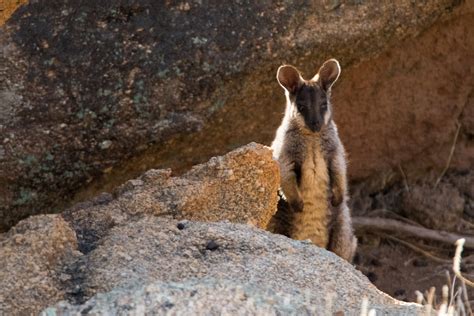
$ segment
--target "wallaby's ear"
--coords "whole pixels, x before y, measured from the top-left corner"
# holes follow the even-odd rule
[[[341,70],[339,63],[336,59],[329,59],[322,65],[314,79],[318,78],[317,79],[321,84],[323,89],[327,91],[328,91],[338,78],[340,74]]]
[[[302,82],[302,80],[300,74],[297,69],[292,66],[289,65],[279,66],[277,73],[277,79],[280,85],[284,88],[291,94],[295,93],[297,89],[298,89]]]

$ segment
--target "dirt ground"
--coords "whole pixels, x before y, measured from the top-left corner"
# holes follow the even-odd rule
[[[469,236],[474,235],[474,180],[474,171],[448,173],[436,187],[436,177],[429,177],[422,181],[413,184],[403,183],[393,185],[382,192],[370,193],[364,192],[363,187],[355,186],[353,194],[352,204],[354,216],[384,217],[403,221],[413,224],[419,223],[430,229],[450,231]],[[432,287],[436,288],[437,299],[439,303],[442,286],[448,283],[448,272],[453,278],[452,263],[455,249],[454,245],[436,243],[398,234],[370,233],[359,235],[359,248],[354,262],[355,266],[369,278],[379,289],[400,300],[413,302],[417,300],[415,291],[426,292]],[[464,249],[461,271],[467,279],[474,279],[474,252]],[[474,299],[474,289],[468,289],[470,299]],[[458,280],[453,288],[457,289],[461,284]]]
[[[416,290],[425,293],[434,285],[439,302],[442,287],[448,283],[447,273],[450,272],[450,278],[453,278],[452,267],[452,260],[448,258],[454,254],[454,251],[444,251],[444,256],[432,251],[432,253],[446,260],[446,262],[437,262],[418,252],[414,251],[398,242],[387,239],[379,238],[380,243],[376,246],[362,242],[359,246],[358,252],[354,262],[357,269],[364,273],[375,286],[393,297],[403,301],[412,302],[416,302]],[[472,266],[466,269],[466,264],[462,264],[465,276],[474,273]],[[474,297],[474,292],[471,288],[469,292],[469,297]],[[461,284],[456,281],[455,289]]]

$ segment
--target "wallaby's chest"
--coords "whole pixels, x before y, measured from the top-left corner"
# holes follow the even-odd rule
[[[328,197],[329,187],[328,189],[329,181],[328,170],[320,138],[312,139],[304,139],[304,149],[301,153],[302,157],[294,157],[301,160],[300,179],[298,186],[299,191],[304,204],[302,212],[292,213],[292,220],[289,234],[292,238],[300,240],[308,239],[312,240],[315,244],[321,247],[326,247],[328,243],[328,230],[329,206]]]
[[[301,177],[299,186],[302,193],[304,201],[313,201],[317,199],[324,203],[327,199],[327,194],[329,182],[328,168],[320,139],[310,139],[305,142],[305,148],[303,154],[301,166]]]

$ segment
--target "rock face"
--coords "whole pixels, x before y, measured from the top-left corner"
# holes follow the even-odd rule
[[[24,3],[25,3],[29,0],[4,0],[0,5],[0,26],[4,24],[5,22],[15,10],[16,8]]]
[[[278,178],[278,170],[268,148],[257,144],[250,144],[221,157],[213,158],[206,164],[196,166],[181,177],[171,177],[169,170],[151,170],[138,179],[128,181],[112,195],[103,195],[90,202],[80,204],[59,215],[39,215],[22,221],[8,232],[0,235],[0,314],[34,314],[44,310],[46,314],[73,315],[82,314],[143,312],[156,313],[174,312],[179,313],[217,314],[224,309],[230,311],[290,313],[331,311],[353,314],[359,311],[362,298],[367,297],[374,308],[397,315],[412,314],[421,308],[414,304],[403,304],[377,290],[366,277],[341,258],[308,242],[296,241],[261,230],[255,226],[265,227],[276,209]],[[195,221],[196,219],[221,222],[211,223]]]
[[[81,250],[87,252],[112,226],[125,223],[132,218],[145,214],[158,215],[170,215],[178,219],[186,219],[206,221],[217,221],[228,220],[238,223],[246,223],[261,228],[265,228],[276,210],[278,198],[277,193],[279,185],[279,171],[276,161],[273,160],[271,150],[263,145],[253,143],[230,152],[226,156],[215,157],[205,164],[197,165],[181,177],[171,177],[171,170],[150,170],[138,179],[128,181],[116,190],[115,198],[105,193],[89,203],[82,203],[65,212],[64,216],[73,226],[79,232],[78,236]]]
[[[23,220],[6,234],[0,234],[0,315],[28,315],[36,313],[53,302],[65,299],[65,293],[61,283],[60,267],[66,259],[76,255],[77,244],[75,234],[69,225],[58,215],[42,215]]]
[[[409,181],[414,181],[434,169],[439,174],[446,165],[452,148],[456,138],[455,151],[449,166],[456,170],[471,170],[474,165],[473,127],[474,91],[474,2],[467,1],[448,18],[443,19],[415,38],[409,38],[397,44],[395,48],[386,51],[371,60],[364,61],[350,68],[342,77],[339,85],[335,88],[334,99],[336,110],[336,119],[350,158],[350,171],[353,178],[363,178],[372,175],[382,186],[395,177],[401,178],[404,172]],[[459,136],[455,137],[460,124]]]
[[[115,0],[102,5],[95,1],[53,1],[39,0],[20,7],[0,31],[0,170],[0,229],[4,230],[29,214],[58,210],[78,192],[80,197],[90,197],[107,184],[112,187],[153,167],[186,167],[250,141],[269,143],[280,120],[284,102],[283,94],[273,76],[280,63],[288,62],[298,66],[311,76],[323,60],[330,56],[339,58],[345,68],[339,84],[334,91],[336,117],[352,162],[350,173],[355,180],[374,176],[377,180],[389,178],[394,167],[410,162],[413,168],[438,166],[451,146],[455,119],[468,120],[472,105],[471,89],[473,81],[472,60],[473,46],[472,3],[455,0],[438,0],[420,4],[407,0],[381,4],[377,1],[337,1],[331,5],[326,1],[258,2],[233,2],[223,6],[192,1],[176,3],[141,0],[128,4]],[[465,166],[472,162],[466,154],[472,129],[465,122],[452,166]],[[87,187],[88,183],[101,176],[105,178],[99,185]],[[394,46],[400,47],[378,56],[383,51]],[[436,135],[432,139],[423,135]]]

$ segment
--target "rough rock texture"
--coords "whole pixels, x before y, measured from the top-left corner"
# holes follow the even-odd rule
[[[179,312],[219,313],[225,301],[229,311],[242,310],[251,313],[268,311],[297,313],[301,312],[344,311],[350,314],[358,311],[363,297],[367,297],[376,308],[398,315],[409,314],[419,309],[417,305],[404,305],[379,291],[359,272],[348,263],[335,255],[308,242],[296,241],[261,230],[255,226],[265,227],[276,209],[279,175],[277,166],[268,147],[253,143],[219,157],[212,158],[208,163],[196,166],[181,177],[171,177],[169,170],[151,170],[138,179],[128,181],[113,194],[104,194],[91,201],[72,208],[60,215],[47,215],[35,216],[21,222],[7,233],[0,235],[0,282],[1,314],[23,313],[34,314],[61,301],[66,301],[44,312],[48,315],[55,312],[68,315],[80,310],[80,314],[93,314],[101,310],[125,314],[130,310],[161,313],[167,310]],[[222,222],[210,223],[193,221],[197,219]]]
[[[187,222],[179,229],[177,220],[146,216],[141,219],[112,229],[96,249],[89,253],[83,261],[80,269],[85,275],[80,285],[86,299],[97,293],[108,293],[94,297],[79,308],[63,303],[48,312],[61,311],[60,315],[68,315],[77,312],[93,314],[100,311],[111,311],[124,313],[135,311],[155,313],[176,312],[204,314],[218,314],[224,309],[230,312],[240,310],[248,313],[269,311],[298,314],[312,311],[318,313],[344,311],[350,316],[360,311],[361,299],[366,296],[373,305],[391,315],[410,315],[420,309],[416,304],[403,304],[378,291],[360,272],[354,270],[352,266],[331,253],[307,243],[296,241],[240,224]],[[208,246],[213,240],[215,247]]]
[[[61,276],[59,268],[65,259],[75,255],[77,244],[74,232],[64,220],[58,215],[41,215],[24,220],[19,223],[7,233],[0,235],[0,315],[28,315],[33,314],[46,307],[51,303],[65,298],[65,292],[61,285]]]
[[[275,70],[282,62],[290,62],[304,69],[307,75],[312,75],[323,60],[331,55],[339,58],[344,66],[360,64],[345,71],[335,90],[335,106],[342,137],[352,160],[350,175],[359,179],[388,172],[402,162],[413,161],[414,167],[438,166],[448,148],[454,129],[452,122],[462,113],[462,104],[473,104],[468,97],[473,78],[472,72],[473,36],[472,1],[447,0],[425,1],[332,1],[232,2],[223,7],[219,2],[180,2],[139,0],[132,3],[116,0],[104,4],[93,0],[77,1],[40,0],[21,7],[0,30],[0,167],[0,228],[5,229],[29,214],[57,210],[80,189],[85,197],[96,193],[96,186],[85,188],[86,184],[103,174],[106,183],[114,186],[152,167],[188,166],[251,141],[270,142],[280,119],[284,104],[282,91],[274,79]],[[466,136],[469,131],[464,128],[453,166],[466,166]],[[394,45],[398,47],[369,62],[361,62]],[[439,20],[433,30],[424,31]],[[401,42],[403,38],[418,37]],[[429,139],[421,135],[435,135]],[[138,157],[125,163],[132,156]]]
[[[214,278],[178,283],[172,282],[154,282],[150,284],[115,290],[104,294],[99,294],[82,305],[72,305],[66,302],[62,302],[53,307],[47,309],[40,315],[45,316],[54,314],[63,316],[87,314],[92,315],[115,315],[144,314],[163,315],[167,314],[176,315],[186,315],[190,313],[194,315],[327,315],[329,310],[337,310],[331,307],[338,298],[334,295],[329,294],[323,300],[307,292],[301,293],[297,291],[290,293],[286,290],[282,292],[266,286],[264,284],[250,283],[243,284],[230,280],[218,280]],[[376,309],[378,315],[414,315],[421,310],[418,305],[401,303],[392,305],[368,305],[372,309]],[[349,309],[357,314],[357,309]]]
[[[388,50],[375,58],[359,63],[344,74],[335,90],[334,99],[336,110],[336,120],[341,131],[341,137],[349,153],[351,174],[353,178],[359,178],[379,173],[377,177],[382,186],[395,176],[401,179],[403,171],[410,182],[415,180],[434,168],[439,172],[445,167],[454,141],[458,122],[461,126],[450,168],[468,170],[474,168],[474,152],[472,115],[474,108],[474,1],[465,1],[450,18],[442,20],[415,38],[408,39],[397,44],[395,48]]]
[[[171,215],[175,218],[209,221],[229,220],[233,222],[250,224],[264,229],[275,212],[278,199],[277,193],[279,185],[279,170],[276,162],[272,157],[270,148],[253,143],[219,157],[214,157],[207,163],[195,166],[188,172],[180,177],[171,177],[171,170],[150,170],[138,179],[128,181],[116,190],[115,199],[109,194],[103,194],[91,202],[80,204],[65,212],[64,216],[77,230],[81,250],[86,252],[112,227],[142,214],[163,215]]]

